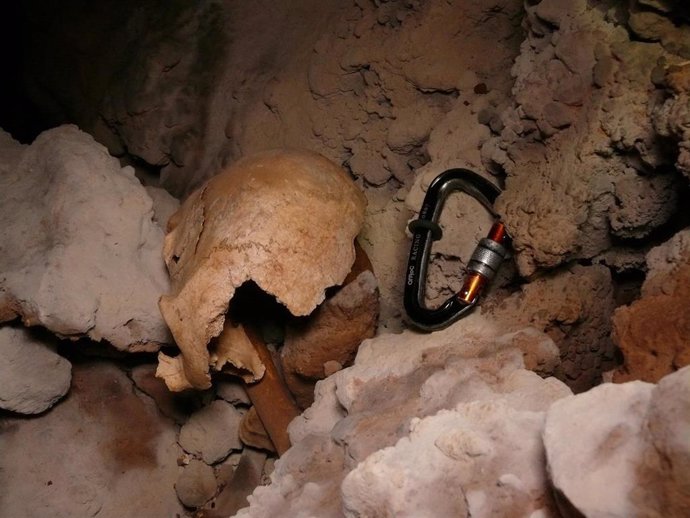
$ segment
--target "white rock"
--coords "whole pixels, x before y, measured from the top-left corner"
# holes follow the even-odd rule
[[[626,518],[637,515],[635,506],[631,500],[631,492],[637,487],[637,475],[634,468],[645,451],[645,441],[641,433],[654,387],[652,384],[637,381],[619,385],[603,384],[585,393],[561,399],[548,409],[543,437],[547,454],[549,474],[554,485],[580,513],[588,517]]]
[[[690,508],[690,365],[662,379],[652,393],[652,397],[645,427],[645,434],[648,444],[647,453],[640,463],[638,470],[642,491],[635,492],[632,497],[639,510],[638,516],[685,516]]]
[[[316,384],[316,403],[290,424],[292,447],[276,463],[269,487],[259,487],[249,499],[250,507],[239,512],[238,517],[266,518],[271,516],[342,517],[344,508],[350,516],[464,516],[469,509],[473,516],[503,516],[517,509],[526,516],[543,510],[543,516],[552,516],[553,508],[545,480],[545,464],[540,435],[545,411],[552,402],[572,393],[561,381],[543,378],[524,369],[524,352],[516,347],[517,343],[527,347],[536,365],[547,365],[559,354],[555,348],[546,346],[545,334],[533,331],[505,336],[487,319],[476,313],[448,329],[430,334],[408,332],[380,336],[364,342],[353,365]]]
[[[544,440],[552,482],[561,495],[566,509],[574,509],[586,517],[685,516],[690,508],[690,366],[664,377],[657,386],[639,381],[621,384],[605,384],[579,395],[562,399],[553,404],[547,413]]]
[[[6,223],[0,229],[0,272],[0,320],[11,320],[18,314],[28,326],[40,324],[59,335],[70,337],[88,336],[97,341],[105,339],[119,349],[134,351],[154,351],[163,343],[171,343],[171,337],[157,307],[158,297],[170,288],[162,257],[163,232],[153,220],[152,201],[130,167],[120,168],[118,161],[88,135],[71,126],[63,126],[43,133],[24,151],[18,164],[14,153],[9,160],[0,157],[0,220]]]
[[[192,415],[187,423],[183,425],[180,431],[179,443],[185,451],[198,455],[208,464],[213,464],[222,460],[228,456],[231,451],[241,449],[242,445],[239,438],[238,432],[242,414],[231,405],[221,400],[216,400]]]
[[[502,400],[487,402],[474,402],[460,405],[456,410],[442,411],[433,416],[413,421],[410,435],[402,439],[393,447],[381,450],[371,455],[350,472],[341,485],[346,516],[353,517],[378,515],[414,518],[424,516],[461,516],[486,517],[507,515],[526,516],[539,509],[548,508],[550,501],[547,487],[543,448],[540,435],[545,413],[515,410]]]
[[[175,484],[175,490],[180,501],[187,507],[200,507],[216,494],[217,482],[215,477],[213,468],[201,461],[193,459],[183,470]]]
[[[180,202],[163,188],[151,186],[145,186],[146,191],[153,201],[154,219],[165,232],[168,219],[179,209]]]
[[[51,407],[65,395],[70,388],[71,376],[71,363],[55,352],[55,347],[33,335],[25,328],[3,327],[0,331],[0,398],[0,408],[26,414],[34,414],[42,412]]]

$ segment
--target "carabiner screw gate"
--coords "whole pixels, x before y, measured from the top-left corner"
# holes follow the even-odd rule
[[[495,222],[492,227],[487,237],[482,239],[475,249],[467,266],[467,276],[460,291],[457,295],[460,300],[469,304],[475,304],[482,291],[493,279],[508,254],[507,246],[509,239],[504,225],[500,222]]]
[[[442,173],[432,181],[426,193],[418,219],[410,222],[409,228],[413,235],[406,276],[404,303],[407,314],[415,325],[424,330],[430,331],[446,327],[466,314],[476,305],[483,290],[495,276],[500,266],[509,253],[510,239],[505,227],[493,209],[493,204],[500,193],[499,188],[484,178],[466,169],[451,169]],[[436,309],[426,308],[424,301],[425,283],[432,242],[441,239],[442,233],[438,221],[444,203],[449,194],[455,191],[462,191],[472,196],[484,206],[496,219],[488,235],[479,242],[467,266],[467,276],[459,293],[450,298]]]

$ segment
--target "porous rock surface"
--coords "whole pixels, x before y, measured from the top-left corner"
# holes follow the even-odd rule
[[[36,414],[45,411],[65,396],[70,387],[71,377],[71,363],[55,351],[55,345],[42,336],[36,336],[26,329],[6,326],[0,329],[0,402],[0,408],[24,414]]]
[[[1,515],[11,517],[33,517],[52,516],[57,518],[94,517],[115,518],[125,516],[183,516],[184,511],[175,494],[174,485],[180,470],[176,461],[182,452],[177,444],[177,425],[161,416],[148,396],[136,393],[124,370],[102,361],[74,363],[72,389],[66,399],[38,419],[15,418],[3,415],[0,419],[0,491],[2,502]]]
[[[578,258],[592,258],[616,246],[616,239],[643,239],[670,220],[678,210],[678,190],[688,182],[672,168],[676,164],[681,171],[687,155],[687,135],[682,121],[687,121],[687,94],[662,83],[653,84],[654,77],[664,77],[664,66],[672,67],[684,61],[682,50],[652,41],[633,41],[626,27],[627,10],[589,8],[585,0],[572,1],[543,0],[525,4],[527,36],[514,66],[513,106],[499,114],[502,122],[499,135],[483,143],[482,154],[488,167],[507,173],[506,188],[497,205],[513,236],[519,270],[526,275]]]
[[[608,516],[613,517],[646,516],[684,516],[690,504],[690,382],[690,367],[686,367],[661,379],[657,386],[641,381],[601,385],[584,394],[564,398],[552,404],[547,413],[543,432],[550,477],[560,497],[560,504],[565,516],[570,516],[573,509],[582,517]]]
[[[667,242],[651,250],[647,255],[648,273],[642,288],[641,297],[630,305],[617,308],[613,316],[613,338],[624,355],[624,364],[614,375],[614,381],[627,381],[637,379],[655,383],[664,376],[690,363],[690,344],[688,340],[690,333],[690,229],[678,233]]]
[[[29,27],[51,44],[28,47],[30,61],[44,64],[40,71],[23,70],[27,95],[46,111],[79,122],[117,155],[127,153],[161,170],[162,184],[177,195],[186,194],[238,157],[277,146],[313,149],[348,168],[365,189],[369,202],[362,243],[372,259],[381,286],[381,325],[392,330],[401,328],[401,281],[409,248],[404,226],[419,208],[424,186],[447,167],[467,167],[485,175],[508,175],[498,207],[515,239],[519,269],[525,276],[577,259],[591,259],[619,269],[642,265],[648,237],[678,215],[678,190],[687,184],[688,159],[688,12],[682,2],[663,1],[602,2],[593,7],[584,0],[422,2],[300,1],[285,5],[197,3],[171,2],[163,14],[155,3],[127,10],[119,3],[105,3],[99,11],[85,13],[74,0],[60,4],[71,16],[57,16],[55,10],[26,8]],[[435,248],[429,270],[429,300],[437,303],[457,291],[461,269],[487,218],[481,208],[451,199],[442,220],[448,240]],[[77,40],[71,36],[80,25],[104,27]],[[100,55],[101,41],[114,41],[113,52]],[[281,30],[256,32],[253,28],[278,26]],[[80,71],[65,78],[64,69]]]
[[[241,517],[296,516],[366,516],[377,514],[407,516],[441,516],[447,513],[458,516],[490,516],[518,509],[527,516],[534,511],[550,517],[554,507],[544,481],[546,475],[540,438],[545,409],[554,401],[572,393],[564,384],[553,378],[544,379],[525,369],[523,357],[536,356],[535,364],[558,360],[557,348],[543,333],[537,333],[547,344],[521,350],[517,340],[512,340],[479,315],[473,315],[448,329],[427,336],[405,331],[402,335],[385,335],[363,342],[353,367],[341,371],[317,384],[316,402],[289,426],[293,446],[277,463],[269,486],[258,488],[250,499],[250,507],[237,513]]]
[[[295,316],[309,315],[324,299],[326,288],[342,283],[355,260],[354,239],[359,232],[364,218],[365,198],[344,170],[319,154],[305,151],[273,150],[246,157],[215,176],[189,197],[168,223],[169,231],[165,238],[164,255],[172,283],[172,292],[161,297],[160,308],[182,352],[183,375],[192,387],[206,388],[210,387],[208,343],[221,333],[230,302],[238,288],[247,281],[253,281],[265,292],[272,295]]]
[[[129,351],[153,351],[172,339],[156,305],[158,297],[168,290],[169,283],[160,252],[163,241],[163,231],[153,220],[152,201],[130,168],[121,168],[104,147],[73,126],[64,126],[42,133],[31,146],[21,148],[21,159],[16,154],[0,165],[0,220],[7,222],[0,230],[0,320],[10,320],[19,315],[26,325],[42,325],[60,336],[73,338],[87,336],[97,341],[105,340],[119,349]]]
[[[180,0],[142,5],[131,1],[103,4],[99,10],[85,12],[79,3],[68,0],[58,8],[35,8],[30,0],[24,12],[30,34],[34,30],[47,45],[27,45],[28,61],[42,64],[41,74],[30,68],[21,73],[28,97],[51,114],[77,122],[117,155],[127,153],[161,170],[162,185],[180,198],[241,156],[276,147],[312,149],[345,166],[366,189],[369,202],[363,246],[370,255],[381,287],[383,325],[400,328],[400,283],[409,246],[404,227],[411,214],[404,201],[420,166],[433,175],[448,167],[463,166],[482,170],[479,146],[490,134],[489,128],[476,120],[481,112],[496,114],[506,103],[511,86],[510,67],[522,40],[522,0],[464,0],[460,2],[365,2],[357,0],[296,0],[289,4],[197,2],[194,6]],[[445,272],[434,273],[438,290],[444,290],[447,274],[460,264],[455,249]],[[100,27],[77,40],[72,35],[87,27]],[[59,91],[59,103],[48,92]],[[66,77],[63,70],[79,71]]]
[[[616,366],[614,343],[610,336],[612,326],[610,318],[615,306],[611,276],[609,270],[602,265],[584,266],[576,265],[544,276],[524,285],[519,292],[514,293],[497,305],[485,305],[481,309],[499,324],[516,331],[528,325],[548,334],[560,349],[560,361],[552,373],[576,392],[587,390],[601,381],[602,373],[609,371]]]

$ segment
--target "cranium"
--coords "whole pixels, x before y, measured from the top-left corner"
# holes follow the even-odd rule
[[[274,297],[296,316],[308,315],[324,299],[326,288],[340,284],[349,272],[355,258],[354,239],[359,232],[364,219],[365,199],[346,172],[325,158],[313,152],[280,150],[261,153],[241,160],[209,180],[190,196],[170,219],[164,246],[164,257],[172,280],[172,292],[161,298],[159,305],[181,351],[181,356],[174,359],[161,354],[158,375],[163,377],[172,391],[193,387],[203,389],[210,386],[209,364],[220,370],[226,361],[249,372],[250,380],[262,377],[261,366],[248,345],[238,338],[227,350],[209,354],[209,343],[222,332],[230,301],[238,287],[250,280]]]

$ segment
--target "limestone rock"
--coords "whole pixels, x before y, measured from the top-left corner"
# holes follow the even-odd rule
[[[602,373],[615,367],[615,348],[610,336],[611,330],[610,316],[614,309],[613,287],[610,273],[606,267],[598,265],[584,267],[579,265],[547,275],[523,286],[521,291],[510,296],[499,305],[483,310],[500,324],[508,329],[521,330],[528,326],[547,333],[560,349],[560,361],[546,369],[545,373],[559,378],[577,392],[589,389],[600,381]],[[534,366],[533,360],[525,360],[538,371],[548,366]],[[533,344],[539,343],[531,336],[526,342]]]
[[[187,422],[181,427],[179,441],[184,450],[192,454],[198,455],[209,465],[219,462],[228,456],[231,451],[241,449],[241,444],[239,439],[238,430],[242,416],[233,406],[220,399],[194,413]]]
[[[158,187],[146,186],[145,188],[153,203],[154,215],[155,220],[163,230],[166,230],[168,221],[173,214],[179,209],[180,202],[164,189]]]
[[[647,443],[645,455],[641,459],[637,470],[638,488],[631,497],[641,516],[649,515],[683,516],[690,507],[690,367],[686,367],[661,379],[652,394],[644,432]]]
[[[2,416],[0,420],[0,493],[3,515],[12,517],[51,516],[58,518],[86,517],[159,516],[172,517],[185,514],[173,488],[180,469],[176,462],[182,451],[177,444],[177,426],[158,412],[150,398],[136,393],[125,372],[114,365],[99,361],[85,361],[74,364],[70,396],[43,416],[31,419]]]
[[[543,454],[539,437],[545,409],[554,401],[572,392],[562,383],[552,378],[544,379],[524,369],[523,352],[515,346],[525,345],[529,332],[518,339],[504,337],[501,330],[480,315],[473,314],[447,329],[431,334],[404,333],[383,335],[363,342],[353,365],[316,384],[316,402],[290,425],[292,447],[277,462],[268,487],[258,488],[250,498],[250,507],[239,512],[238,517],[254,517],[311,515],[341,517],[345,508],[349,516],[367,516],[375,512],[413,516],[430,516],[447,509],[458,510],[467,503],[460,495],[468,495],[476,515],[507,514],[513,506],[550,515],[552,508],[546,487]],[[543,356],[534,362],[542,365],[559,356],[555,348],[529,347],[533,354]],[[416,494],[399,476],[413,477],[415,487],[426,488]],[[512,426],[522,429],[516,443],[511,442]],[[505,413],[515,418],[515,424],[499,424]],[[462,456],[462,447],[471,448],[474,456]],[[450,431],[461,424],[466,436]],[[444,469],[433,469],[432,462],[437,460]],[[499,465],[511,466],[504,472]],[[427,454],[429,464],[420,458]],[[395,472],[391,477],[377,475]]]
[[[663,81],[669,94],[663,104],[654,107],[653,115],[655,128],[661,136],[678,142],[678,153],[675,166],[690,179],[690,110],[688,106],[690,102],[690,64],[685,61],[681,63],[669,65],[664,71],[664,77]]]
[[[380,513],[398,517],[443,516],[487,517],[502,515],[529,516],[537,512],[541,516],[555,516],[547,485],[543,461],[544,453],[540,435],[544,419],[543,413],[518,410],[499,400],[467,403],[450,410],[443,410],[432,416],[411,421],[409,436],[400,440],[396,445],[373,453],[348,474],[342,484],[343,504],[346,517],[371,516]]]
[[[499,135],[484,142],[482,156],[488,168],[507,173],[504,194],[497,200],[497,208],[512,235],[518,268],[527,277],[539,269],[552,268],[574,259],[590,259],[604,252],[614,256],[621,248],[620,239],[643,239],[681,213],[681,201],[677,195],[687,181],[672,168],[676,155],[678,168],[682,172],[687,141],[687,94],[666,95],[649,87],[653,72],[663,63],[679,63],[683,50],[677,46],[631,40],[630,34],[612,17],[580,1],[544,0],[525,7],[527,35],[512,71],[515,77],[514,102],[500,116],[504,124]],[[662,39],[666,36],[651,37],[652,26],[674,27],[671,15],[660,13],[638,15],[633,8],[629,22],[652,39]]]
[[[195,508],[201,506],[214,496],[217,488],[217,483],[213,468],[205,463],[196,459],[192,459],[189,464],[185,466],[175,484],[175,490],[180,501],[187,507]]]
[[[548,411],[544,433],[544,444],[546,449],[550,476],[555,487],[577,509],[585,516],[612,516],[623,517],[636,515],[629,496],[636,486],[636,473],[629,468],[644,453],[644,440],[640,434],[653,388],[651,384],[640,382],[633,382],[622,385],[604,384],[582,394],[566,398],[553,404]]]
[[[543,435],[550,477],[560,497],[559,504],[566,517],[574,510],[581,516],[606,516],[615,517],[644,516],[684,516],[690,502],[690,444],[688,440],[690,428],[690,366],[662,379],[658,386],[639,381],[620,384],[603,384],[586,393],[558,400],[548,409]]]
[[[18,165],[24,153],[28,146],[22,144],[13,139],[11,135],[0,128],[0,156],[2,156],[2,162],[0,165],[4,173],[8,173],[14,170]]]
[[[295,315],[307,315],[325,298],[325,288],[342,283],[355,259],[353,242],[363,223],[365,198],[342,169],[318,154],[304,151],[271,151],[243,159],[211,179],[191,195],[168,223],[169,231],[165,239],[164,256],[172,281],[172,291],[160,299],[160,308],[181,350],[184,374],[193,387],[202,388],[210,387],[208,343],[221,332],[228,306],[237,288],[251,279],[265,292],[273,295]]]
[[[35,414],[40,413],[51,407],[67,393],[70,387],[71,375],[71,363],[56,353],[55,345],[25,329],[5,326],[0,329],[0,393],[0,408],[24,414]]]
[[[0,240],[3,244],[0,256],[0,318],[5,321],[19,315],[26,325],[41,325],[61,336],[73,338],[87,336],[97,341],[105,340],[121,350],[136,351],[152,351],[171,341],[169,332],[156,306],[157,297],[168,290],[169,284],[160,253],[164,233],[153,221],[152,201],[129,168],[120,168],[117,161],[89,136],[73,126],[64,126],[43,133],[33,144],[24,150],[20,161],[14,167],[0,166],[4,172],[0,177],[0,220],[12,223],[3,225]]]
[[[624,365],[614,375],[614,381],[627,381],[637,379],[654,382],[677,369],[690,364],[690,345],[687,340],[690,333],[690,230],[684,230],[662,245],[651,250],[647,256],[649,271],[642,288],[642,297],[630,305],[618,308],[613,317],[613,338],[624,355]]]

